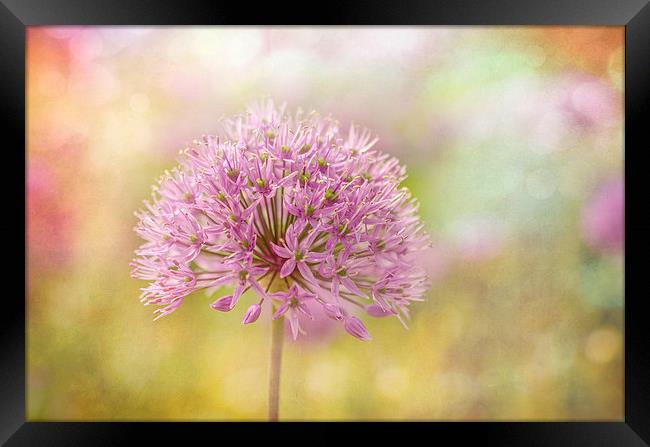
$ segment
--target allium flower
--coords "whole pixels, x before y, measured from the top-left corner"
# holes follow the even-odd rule
[[[352,126],[346,134],[341,133],[337,122],[314,113],[289,115],[269,102],[251,107],[245,115],[224,122],[224,136],[205,136],[182,151],[180,165],[161,177],[150,202],[137,214],[140,221],[135,230],[146,242],[138,248],[132,265],[134,277],[150,281],[140,297],[144,303],[162,306],[156,310],[157,318],[173,312],[191,292],[229,284],[234,285],[234,293],[219,298],[210,306],[217,311],[231,311],[245,291],[252,289],[260,300],[247,309],[242,324],[254,323],[259,317],[266,299],[276,304],[273,318],[288,318],[294,338],[302,331],[297,315],[310,316],[307,300],[324,307],[322,312],[358,339],[367,340],[371,337],[354,310],[360,309],[372,317],[397,316],[404,324],[410,302],[421,300],[426,288],[426,276],[419,259],[429,242],[417,214],[417,205],[407,189],[399,186],[405,177],[405,170],[395,158],[373,149],[375,142],[369,131]]]

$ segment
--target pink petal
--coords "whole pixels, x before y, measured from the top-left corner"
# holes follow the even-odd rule
[[[243,292],[245,287],[242,284],[238,283],[236,287],[232,296],[232,300],[230,305],[232,310],[235,306],[241,296]]]
[[[340,296],[339,295],[339,280],[337,276],[335,276],[332,278],[331,287],[331,293],[336,297]]]
[[[284,258],[291,258],[292,254],[287,248],[277,245],[272,242],[270,242],[272,248],[276,255],[277,255]]]
[[[347,289],[351,292],[361,297],[366,298],[367,298],[367,295],[362,293],[353,281],[348,277],[344,277],[340,278],[341,283],[345,286],[346,290]]]
[[[266,293],[255,279],[249,278],[249,283],[254,290],[263,298],[264,298],[268,297]]]
[[[304,303],[299,305],[298,305],[296,309],[306,316],[313,320],[314,318],[313,316],[305,304]]]
[[[296,264],[296,260],[292,258],[288,258],[283,265],[280,272],[280,278],[284,278],[290,275],[294,271]]]
[[[294,215],[296,215],[300,214],[301,210],[293,205],[293,204],[286,200],[285,201],[285,207],[287,210],[289,212]]]
[[[294,341],[295,339],[296,341],[299,331],[299,324],[296,313],[292,313],[289,319],[289,321]]]
[[[318,221],[317,220],[315,224],[312,223],[312,227],[313,227],[310,231],[308,236],[304,243],[304,246],[309,247],[310,247],[317,236],[318,236],[320,228]]]
[[[366,310],[369,315],[377,318],[384,317],[392,315],[395,315],[395,312],[391,310],[386,310],[379,306],[374,304],[370,304],[372,305],[367,306]]]
[[[320,262],[324,260],[327,256],[327,253],[310,252],[305,255],[305,261],[310,262]]]
[[[303,262],[299,262],[297,263],[298,269],[305,280],[314,285],[318,286],[318,284],[311,270],[307,265],[307,264]]]
[[[295,171],[293,172],[278,182],[278,186],[284,186],[290,182],[298,173],[299,172]]]
[[[386,309],[390,309],[390,307],[386,301],[379,293],[374,293],[376,292],[372,291],[372,297],[375,303],[376,302],[381,308]]]
[[[248,208],[246,208],[242,214],[242,219],[248,219],[253,212],[257,207],[257,206],[262,199],[261,197],[260,197],[251,204],[250,204]]]
[[[272,319],[276,319],[280,317],[286,313],[289,308],[289,302],[285,302],[285,303],[281,305],[273,315]]]

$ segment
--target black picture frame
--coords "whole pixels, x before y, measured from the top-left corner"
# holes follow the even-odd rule
[[[3,155],[16,157],[3,177],[6,216],[3,222],[5,241],[17,240],[26,214],[25,202],[15,192],[14,181],[25,181],[25,159],[18,148],[25,147],[25,45],[26,27],[32,25],[163,25],[271,23],[286,24],[479,25],[625,25],[625,160],[626,202],[632,203],[643,194],[641,154],[650,147],[644,117],[648,107],[647,75],[650,65],[650,7],[647,0],[573,0],[425,1],[385,1],[327,2],[313,11],[306,3],[283,9],[277,3],[259,4],[236,4],[214,1],[96,0],[0,0],[0,105],[5,126]],[[462,422],[331,424],[308,423],[289,426],[285,424],[256,424],[253,431],[247,424],[209,423],[106,423],[26,422],[25,394],[26,262],[22,265],[6,253],[5,288],[0,328],[0,442],[7,441],[7,445],[128,445],[141,438],[151,441],[181,436],[187,441],[203,436],[216,441],[226,433],[247,438],[285,431],[310,431],[309,440],[342,439],[358,429],[387,441],[409,441],[412,436],[428,436],[431,442],[451,436],[457,442],[483,440],[496,445],[555,446],[641,446],[650,444],[650,333],[641,308],[647,296],[631,292],[639,289],[644,276],[641,250],[648,246],[648,224],[635,206],[626,206],[626,240],[625,269],[625,417],[621,422],[493,422],[478,423]],[[27,258],[26,239],[22,249],[16,244],[19,260]]]

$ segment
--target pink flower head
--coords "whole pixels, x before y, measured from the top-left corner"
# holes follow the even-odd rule
[[[373,149],[376,142],[368,131],[352,126],[345,135],[334,120],[300,112],[292,116],[268,102],[249,108],[246,114],[224,122],[223,136],[205,136],[189,145],[182,153],[179,166],[161,176],[152,198],[137,215],[139,222],[135,230],[145,241],[134,253],[132,276],[149,281],[140,298],[146,303],[164,306],[157,311],[159,317],[173,311],[193,292],[229,284],[234,286],[234,292],[211,303],[216,311],[230,311],[247,290],[253,290],[261,300],[246,311],[242,323],[248,324],[258,320],[264,299],[270,298],[276,306],[274,318],[287,317],[295,339],[302,330],[298,318],[312,317],[306,302],[322,306],[324,314],[352,335],[365,341],[370,338],[362,322],[352,314],[353,309],[367,310],[370,317],[395,316],[403,322],[412,301],[421,301],[426,289],[426,275],[420,260],[430,242],[417,213],[417,204],[405,187],[399,186],[405,177],[405,168],[393,157]],[[267,295],[273,284],[282,284],[286,290]]]

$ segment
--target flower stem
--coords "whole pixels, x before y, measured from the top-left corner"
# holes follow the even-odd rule
[[[278,421],[279,413],[279,404],[280,378],[282,355],[284,336],[284,317],[272,320],[271,350],[270,357],[269,392],[269,404],[268,415],[269,421]]]

